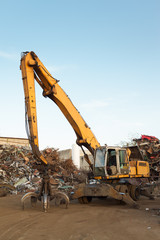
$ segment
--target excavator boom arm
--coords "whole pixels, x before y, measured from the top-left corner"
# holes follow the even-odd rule
[[[63,90],[59,85],[57,80],[53,77],[51,75],[42,63],[34,52],[25,52],[21,59],[21,64],[20,69],[21,67],[25,97],[26,115],[28,116],[28,120],[30,141],[31,146],[34,154],[39,158],[45,163],[47,164],[46,159],[42,155],[39,150],[38,140],[37,121],[36,107],[35,88],[35,79],[43,90],[43,96],[48,97],[57,105],[64,115],[76,133],[77,139],[76,143],[80,146],[84,146],[93,154],[95,149],[100,146],[100,145],[96,138],[82,117],[69,98]]]

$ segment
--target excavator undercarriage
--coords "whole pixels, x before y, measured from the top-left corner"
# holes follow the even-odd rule
[[[107,197],[122,201],[131,207],[136,208],[140,207],[139,206],[137,202],[139,199],[141,195],[148,197],[148,198],[153,200],[154,198],[152,194],[144,187],[128,184],[123,184],[115,183],[117,184],[103,183],[99,183],[97,184],[82,184],[78,185],[74,192],[73,196],[72,194],[72,199],[78,199],[81,204],[86,204],[91,202],[92,198],[96,198]]]

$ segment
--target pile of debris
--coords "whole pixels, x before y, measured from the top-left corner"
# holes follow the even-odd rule
[[[38,190],[41,182],[41,168],[43,164],[38,160],[34,156],[31,149],[25,147],[9,145],[0,145],[0,196],[6,195],[8,191],[12,193],[20,193]],[[75,185],[79,183],[84,182],[87,176],[86,173],[80,171],[76,168],[71,159],[65,160],[59,158],[58,150],[53,148],[49,148],[42,151],[42,153],[47,160],[49,164],[49,170],[48,170],[50,177],[50,181],[52,188],[57,188],[61,190],[68,191],[73,189]]]
[[[151,175],[153,179],[160,177],[160,140],[154,136],[142,135],[140,139],[133,139],[134,143],[135,141],[140,150],[144,159],[145,160],[146,160],[149,162]]]

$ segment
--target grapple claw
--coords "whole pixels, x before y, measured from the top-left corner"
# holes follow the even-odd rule
[[[31,203],[32,207],[36,205],[37,201],[38,200],[42,202],[42,204],[44,212],[48,212],[47,211],[49,207],[49,204],[51,200],[55,199],[55,205],[59,206],[62,204],[64,204],[67,209],[69,202],[69,197],[63,192],[57,191],[56,189],[53,193],[50,183],[50,177],[48,173],[48,168],[46,167],[45,166],[44,171],[42,177],[42,181],[41,186],[38,193],[34,192],[29,192],[24,195],[21,200],[23,211],[24,209],[24,203],[26,199],[31,198]]]

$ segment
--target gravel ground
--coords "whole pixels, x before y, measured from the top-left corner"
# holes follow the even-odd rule
[[[112,240],[117,239],[122,240],[129,239],[140,240],[144,239],[147,240],[151,239],[158,240],[160,239],[160,212],[153,209],[160,209],[160,198],[153,200],[149,200],[146,198],[139,199],[140,209],[132,209],[127,206],[115,200],[109,199],[94,199],[89,205],[82,205],[75,201],[71,202],[68,209],[64,209],[59,207],[55,207],[52,203],[48,213],[43,213],[40,202],[36,208],[30,208],[30,202],[26,203],[26,207],[24,211],[21,208],[21,202],[20,204],[21,195],[14,195],[0,198],[0,240],[30,240],[28,239],[40,240]]]

